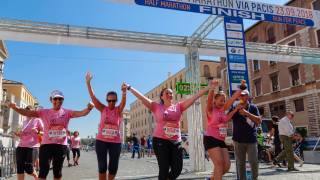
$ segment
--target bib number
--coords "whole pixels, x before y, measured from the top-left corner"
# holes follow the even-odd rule
[[[224,125],[220,125],[219,128],[219,135],[222,137],[226,137],[227,135],[227,127]]]
[[[61,138],[66,137],[66,130],[64,129],[60,130],[49,130],[49,137],[52,138]]]
[[[104,128],[106,129],[102,129],[102,135],[108,137],[114,137],[118,136],[119,132],[118,130],[112,129],[108,129]]]
[[[180,129],[179,128],[169,127],[164,127],[163,130],[164,128],[164,133],[169,137],[178,136],[180,133]]]

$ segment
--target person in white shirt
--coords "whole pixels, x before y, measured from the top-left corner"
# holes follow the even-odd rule
[[[294,166],[294,160],[293,149],[292,140],[294,133],[294,129],[291,123],[292,119],[293,121],[294,116],[293,112],[289,111],[290,112],[287,112],[286,116],[282,118],[279,122],[278,126],[279,130],[280,140],[283,145],[284,149],[283,150],[274,160],[273,164],[276,165],[280,166],[279,163],[281,161],[285,159],[288,161],[288,171],[297,171],[296,167],[295,169]]]

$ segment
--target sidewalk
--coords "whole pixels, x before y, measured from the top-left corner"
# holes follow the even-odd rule
[[[121,156],[119,167],[118,174],[116,179],[123,180],[150,180],[157,180],[158,168],[157,162],[155,157],[150,158],[132,159],[129,153]],[[301,171],[295,172],[286,172],[286,168],[273,168],[269,165],[264,164],[260,164],[259,175],[259,180],[271,180],[269,179],[278,180],[320,180],[320,165],[305,164],[302,168],[296,167]],[[63,170],[63,174],[64,180],[97,180],[97,162],[95,152],[91,151],[92,152],[82,152],[80,162],[80,166],[76,167],[71,167],[69,168],[65,166]],[[195,173],[190,171],[191,168],[189,160],[184,160],[184,165],[182,173],[179,179],[184,180],[202,180],[206,177],[210,177],[212,170],[212,166],[211,162],[206,161],[206,166],[208,170],[205,172]],[[230,180],[236,179],[235,167],[235,163],[233,160],[230,172],[225,175],[223,179]],[[51,170],[47,179],[53,179]],[[17,177],[12,177],[8,180],[15,180]],[[26,180],[31,180],[33,179],[27,176]]]

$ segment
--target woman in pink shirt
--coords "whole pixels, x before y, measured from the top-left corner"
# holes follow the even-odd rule
[[[99,110],[101,114],[101,118],[99,126],[98,133],[96,137],[96,151],[98,163],[99,176],[99,180],[112,180],[115,178],[118,168],[119,161],[121,150],[120,126],[122,121],[122,112],[125,106],[126,102],[126,87],[124,83],[121,87],[122,93],[122,98],[120,104],[116,107],[117,97],[117,93],[113,91],[107,93],[106,98],[108,105],[102,104],[96,97],[91,86],[92,75],[88,72],[86,75],[86,82],[90,96],[97,110]],[[107,159],[109,153],[109,165]],[[107,175],[107,169],[109,173]]]
[[[173,92],[170,88],[165,88],[161,91],[160,96],[160,103],[153,101],[146,97],[135,89],[128,85],[128,90],[132,93],[150,110],[151,110],[156,121],[156,126],[153,133],[153,141],[152,145],[157,158],[159,169],[159,180],[172,180],[177,178],[181,174],[183,163],[183,159],[181,141],[181,137],[180,124],[182,113],[189,107],[198,99],[208,91],[209,87],[199,91],[199,92],[190,98],[176,103],[173,102]]]
[[[73,155],[74,166],[79,165],[80,151],[81,139],[79,135],[79,132],[78,131],[74,131],[73,136],[71,138],[71,147]]]
[[[236,112],[242,108],[241,106],[237,106],[234,110],[227,114],[224,113],[227,111],[233,103],[239,97],[241,92],[240,90],[233,94],[232,98],[230,98],[226,103],[226,95],[222,92],[214,93],[214,87],[218,87],[218,81],[213,81],[212,86],[213,88],[209,91],[207,103],[207,117],[208,121],[206,130],[204,134],[204,146],[210,157],[210,158],[214,164],[214,173],[210,180],[221,180],[223,175],[228,172],[231,164],[230,161],[227,147],[224,141],[227,134],[227,130],[228,122]]]
[[[64,96],[61,91],[56,90],[51,93],[50,100],[52,104],[52,108],[48,109],[43,109],[36,111],[32,110],[28,110],[17,107],[15,103],[9,103],[8,106],[20,114],[25,116],[32,117],[39,117],[42,119],[44,126],[44,131],[42,143],[40,147],[39,157],[40,161],[40,165],[39,180],[45,180],[49,172],[50,164],[52,159],[53,168],[54,180],[62,180],[62,168],[64,159],[66,155],[67,145],[67,137],[66,132],[68,128],[70,118],[75,118],[85,116],[93,109],[93,104],[89,103],[85,109],[81,111],[77,111],[69,110],[62,108],[62,105],[64,100]]]
[[[36,150],[40,147],[40,143],[38,137],[38,133],[39,135],[42,130],[43,132],[43,124],[40,118],[31,118],[27,117],[23,122],[22,128],[20,132],[15,132],[15,135],[19,137],[20,141],[16,150],[16,154],[17,174],[17,179],[20,180],[24,180],[24,174],[25,172],[30,175],[34,177],[37,180],[38,178],[37,172],[35,171],[33,167],[34,161],[33,155]],[[28,106],[24,109],[29,110],[33,109],[32,108],[31,106]]]

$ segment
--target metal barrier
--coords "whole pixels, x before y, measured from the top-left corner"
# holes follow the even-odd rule
[[[15,148],[8,148],[2,147],[4,148],[0,148],[0,178],[1,180],[12,176],[15,174],[16,174],[16,152]]]

